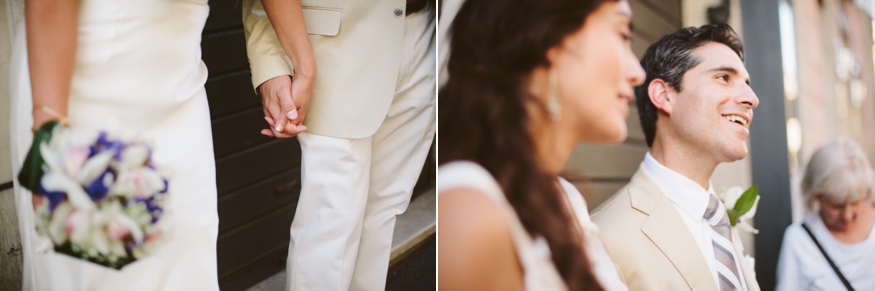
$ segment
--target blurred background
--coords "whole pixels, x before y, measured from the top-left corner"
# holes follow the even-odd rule
[[[751,76],[751,85],[760,100],[751,128],[748,157],[737,162],[719,165],[712,179],[715,189],[739,186],[746,188],[758,183],[761,200],[753,223],[760,232],[756,235],[743,233],[747,253],[755,257],[757,278],[763,290],[774,290],[778,255],[785,228],[791,223],[800,221],[805,211],[798,187],[803,167],[817,147],[836,137],[843,136],[850,137],[862,147],[869,160],[875,160],[875,79],[873,75],[873,36],[875,0],[630,0],[633,12],[634,37],[632,49],[640,58],[648,46],[664,35],[683,27],[725,22],[731,25],[744,41],[746,67]],[[587,178],[575,183],[586,196],[591,211],[627,183],[638,167],[648,149],[637,116],[637,112],[633,104],[628,120],[629,136],[622,145],[613,147],[582,145],[576,149],[567,165],[570,176],[581,175]]]

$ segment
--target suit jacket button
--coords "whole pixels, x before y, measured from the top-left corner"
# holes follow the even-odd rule
[[[394,16],[396,17],[400,17],[403,13],[403,11],[401,9],[397,8],[394,11]]]

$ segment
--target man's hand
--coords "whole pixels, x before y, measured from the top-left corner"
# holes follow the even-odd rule
[[[297,72],[292,78],[291,90],[292,98],[297,109],[297,117],[290,120],[293,124],[301,125],[305,118],[315,82],[315,76],[307,75]]]
[[[305,77],[298,75],[291,77],[287,75],[272,78],[264,82],[260,87],[265,118],[271,129],[261,129],[261,134],[274,137],[283,138],[293,137],[306,130],[306,126],[302,125],[306,112],[313,86],[314,81],[312,77]]]
[[[294,78],[286,75],[275,77],[266,81],[260,85],[265,118],[271,128],[260,131],[264,135],[282,138],[292,137],[306,130],[306,127],[302,125],[317,74],[315,60],[307,32],[300,0],[263,0],[262,4],[283,50],[291,62],[294,69]]]

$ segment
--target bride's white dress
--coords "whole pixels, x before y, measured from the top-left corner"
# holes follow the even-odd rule
[[[71,126],[86,129],[104,128],[107,118],[114,118],[126,130],[138,131],[154,144],[153,161],[167,172],[171,197],[165,210],[172,228],[163,247],[151,255],[118,271],[51,252],[41,252],[47,245],[47,239],[36,235],[32,215],[31,194],[16,184],[14,188],[24,254],[24,290],[218,290],[216,247],[218,224],[214,161],[209,110],[203,85],[207,78],[207,69],[201,60],[201,33],[209,12],[206,0],[82,0],[79,16],[78,39],[75,67],[69,99],[69,117]],[[11,64],[11,140],[13,170],[17,173],[32,140],[32,105],[27,67],[26,44],[23,20],[15,28]]]
[[[499,207],[510,227],[516,254],[523,271],[525,290],[567,290],[564,282],[552,261],[551,252],[546,240],[541,236],[533,237],[524,227],[512,206],[507,200],[500,186],[487,170],[478,164],[470,161],[454,161],[440,166],[438,172],[439,179],[437,187],[438,194],[454,189],[465,188],[473,189],[489,198]],[[613,262],[598,237],[598,227],[591,221],[586,204],[581,194],[573,185],[563,178],[558,178],[560,184],[570,207],[585,235],[584,247],[590,262],[591,270],[603,289],[613,291],[628,291],[627,287],[621,279]]]

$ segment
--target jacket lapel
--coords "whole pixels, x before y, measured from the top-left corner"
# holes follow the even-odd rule
[[[751,266],[748,263],[743,252],[742,243],[737,229],[733,228],[731,232],[732,238],[733,247],[735,248],[736,257],[739,261],[739,265],[741,269],[742,276],[744,276],[745,281],[749,291],[761,291],[756,280],[755,273]]]
[[[648,219],[642,224],[641,230],[663,253],[671,262],[692,290],[718,290],[712,274],[695,241],[673,203],[661,192],[656,184],[644,172],[643,168],[639,168],[638,172],[632,177],[629,189],[633,208],[648,215]]]

